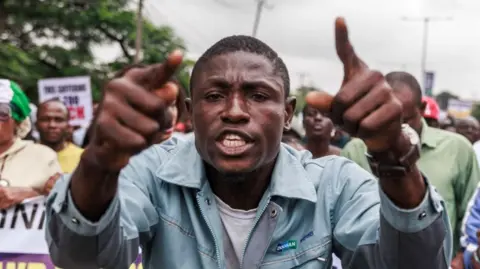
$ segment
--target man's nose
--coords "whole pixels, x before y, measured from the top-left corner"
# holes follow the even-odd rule
[[[242,95],[238,94],[234,94],[229,97],[226,103],[226,107],[221,117],[224,122],[229,123],[245,123],[249,122],[250,116],[248,113],[246,101]]]
[[[48,123],[48,127],[52,128],[56,128],[58,126],[58,122],[54,120],[49,120]]]
[[[323,115],[319,112],[316,112],[314,118],[314,119],[319,121],[323,119]]]

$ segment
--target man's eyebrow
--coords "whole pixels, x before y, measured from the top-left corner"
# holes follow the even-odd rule
[[[230,88],[232,86],[231,83],[222,77],[218,76],[214,76],[210,77],[205,80],[205,84],[201,87],[207,89],[205,88],[214,87],[224,89]]]
[[[221,84],[231,84],[222,76],[218,76],[214,75],[216,76],[211,76],[206,79],[206,80],[208,83]]]
[[[260,79],[255,79],[247,80],[242,83],[243,86],[261,86],[269,88],[276,90],[281,88],[282,86],[282,84],[277,82],[276,80],[267,79],[263,78],[258,78]]]
[[[256,77],[258,78],[243,78],[241,84],[242,87],[261,86],[268,88],[270,88],[276,90],[283,87],[282,83],[274,79],[270,79],[261,77]],[[219,86],[223,88],[229,87],[233,84],[223,76],[217,75],[214,75],[207,77],[205,81],[208,84]]]

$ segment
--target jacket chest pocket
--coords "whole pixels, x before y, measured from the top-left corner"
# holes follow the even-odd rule
[[[325,238],[306,246],[283,253],[277,253],[267,252],[263,262],[259,268],[266,269],[274,268],[277,269],[289,269],[293,268],[310,269],[330,269],[332,260],[331,256],[332,256],[331,252],[332,246],[330,238]]]
[[[213,243],[209,244],[211,238],[200,235],[207,234],[208,231],[193,228],[191,224],[184,220],[180,220],[164,214],[160,214],[160,221],[157,227],[157,235],[160,239],[155,241],[156,245],[156,252],[151,254],[163,261],[164,268],[215,268],[218,266]],[[186,265],[194,265],[193,267]],[[181,265],[186,267],[178,266]]]

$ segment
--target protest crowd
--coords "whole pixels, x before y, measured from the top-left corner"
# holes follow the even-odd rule
[[[271,47],[254,37],[239,35],[226,37],[211,46],[196,62],[190,77],[190,89],[184,89],[174,73],[182,62],[182,51],[172,51],[164,63],[126,65],[105,82],[100,102],[92,102],[88,81],[81,78],[42,81],[39,103],[30,100],[22,89],[22,82],[0,77],[0,269],[29,268],[299,268],[373,269],[382,268],[480,269],[480,124],[473,116],[457,118],[441,111],[435,98],[426,96],[418,80],[410,72],[394,71],[384,74],[370,69],[353,48],[354,40],[349,40],[345,21],[338,17],[335,22],[336,50],[345,70],[342,87],[334,97],[320,90],[311,91],[299,113],[295,115],[296,100],[290,91],[288,67]],[[78,109],[79,97],[85,106]]]

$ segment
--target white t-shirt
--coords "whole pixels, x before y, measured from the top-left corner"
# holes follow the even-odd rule
[[[248,236],[250,232],[253,227],[256,215],[257,209],[254,209],[246,211],[232,208],[216,196],[216,199],[221,219],[227,235],[229,239],[232,244],[235,254],[238,259],[239,263],[241,263],[243,259],[242,255],[246,242]]]
[[[253,227],[255,218],[256,217],[257,209],[247,210],[249,211],[240,210],[231,208],[228,204],[224,203],[221,199],[215,196],[219,211],[220,215],[224,228],[235,251],[235,255],[240,263],[241,263],[243,259],[242,254],[243,249],[245,246],[248,235],[250,231]],[[338,269],[342,269],[341,262],[337,256],[333,255],[333,261],[332,268]]]

